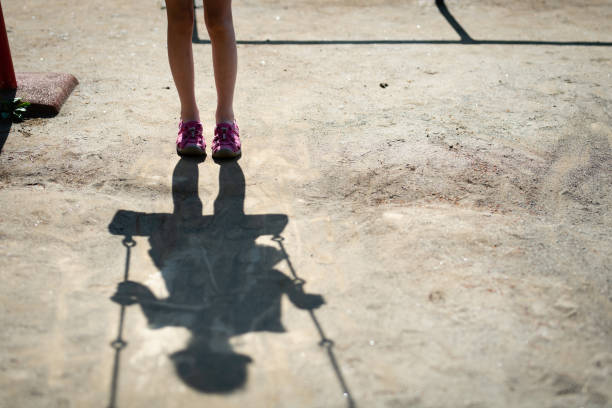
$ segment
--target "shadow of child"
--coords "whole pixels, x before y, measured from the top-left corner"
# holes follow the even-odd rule
[[[287,216],[282,214],[244,215],[245,182],[243,173],[237,161],[221,163],[219,177],[219,192],[214,204],[214,215],[202,216],[202,203],[198,194],[198,163],[196,159],[180,158],[173,173],[173,190],[174,212],[170,214],[147,214],[121,210],[117,212],[109,227],[110,233],[131,236],[148,236],[151,248],[149,254],[161,272],[169,294],[166,299],[158,299],[149,288],[137,282],[127,281],[120,283],[111,300],[123,305],[140,304],[151,328],[171,326],[185,327],[191,331],[192,336],[186,348],[171,355],[177,373],[186,384],[202,392],[230,392],[244,385],[247,377],[246,368],[252,358],[233,352],[229,341],[232,336],[259,331],[281,332],[285,330],[281,322],[281,298],[285,293],[296,307],[311,310],[324,304],[322,296],[303,293],[301,285],[275,269],[275,265],[284,259],[283,252],[274,247],[255,244],[256,238],[263,235],[279,236],[288,222]]]

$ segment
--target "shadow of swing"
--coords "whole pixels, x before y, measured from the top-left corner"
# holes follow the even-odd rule
[[[320,295],[308,294],[303,291],[304,281],[298,278],[283,245],[281,234],[288,222],[288,217],[283,214],[248,215],[244,213],[245,182],[243,173],[237,160],[220,163],[219,192],[214,204],[214,215],[202,215],[202,203],[198,194],[198,159],[181,158],[175,168],[172,181],[172,193],[174,208],[173,214],[151,214],[118,210],[108,228],[112,234],[123,235],[127,253],[124,281],[119,284],[112,300],[121,305],[118,339],[111,344],[116,350],[109,407],[116,407],[120,353],[126,344],[122,337],[125,307],[139,304],[151,328],[159,328],[171,326],[188,328],[192,337],[184,349],[170,356],[178,375],[185,384],[200,392],[213,393],[227,393],[239,389],[247,381],[247,366],[253,361],[250,357],[233,351],[229,339],[234,336],[256,331],[285,332],[281,319],[281,297],[286,294],[294,306],[309,312],[326,350],[343,392],[348,398],[349,408],[354,405],[332,350],[333,342],[326,337],[313,311],[325,302]],[[147,286],[129,280],[129,258],[134,236],[146,236],[151,247],[149,254],[162,276],[169,294],[165,299],[158,299]],[[287,261],[293,276],[289,277],[273,268],[281,261]],[[279,247],[255,244],[255,239],[268,234]]]
[[[426,45],[520,45],[543,46],[577,46],[600,47],[608,47],[612,46],[612,42],[584,41],[550,41],[528,40],[480,40],[472,38],[452,15],[446,6],[444,0],[435,0],[438,10],[459,36],[460,40],[383,40],[379,39],[369,40],[260,40],[237,40],[236,43],[240,45],[373,45],[377,44],[382,45],[417,45],[421,44]],[[210,40],[200,38],[198,31],[197,21],[194,14],[194,22],[192,36],[192,44],[210,44]]]

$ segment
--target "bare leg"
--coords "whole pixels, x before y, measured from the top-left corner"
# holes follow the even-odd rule
[[[181,105],[181,119],[185,122],[192,120],[200,120],[199,113],[195,98],[194,77],[194,66],[192,48],[192,36],[194,12],[193,5],[193,0],[166,0],[167,9],[168,25],[167,41],[168,47],[168,54],[171,72],[178,92]]]
[[[212,48],[214,74],[217,93],[217,100],[216,119],[217,123],[224,122],[230,122],[234,121],[233,100],[237,70],[237,54],[231,7],[231,0],[204,0],[204,13],[207,29],[211,40]]]

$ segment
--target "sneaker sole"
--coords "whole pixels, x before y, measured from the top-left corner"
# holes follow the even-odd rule
[[[188,146],[187,146],[182,149],[177,148],[176,150],[178,155],[183,156],[202,156],[206,155],[206,151],[202,149],[195,145],[190,145]]]
[[[223,148],[212,154],[212,157],[216,159],[226,159],[239,157],[241,154],[241,149],[236,152],[235,152],[229,149],[223,149]]]

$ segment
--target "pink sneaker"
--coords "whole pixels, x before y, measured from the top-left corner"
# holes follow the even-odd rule
[[[176,147],[178,155],[190,155],[201,156],[206,154],[205,149],[206,145],[202,133],[202,124],[198,121],[190,121],[185,123],[181,120],[179,124],[179,130],[176,143]]]
[[[232,123],[220,123],[216,125],[214,132],[214,137],[212,143],[212,157],[220,159],[227,158],[234,158],[241,155],[241,144],[239,136],[239,129],[237,124],[235,121]]]

